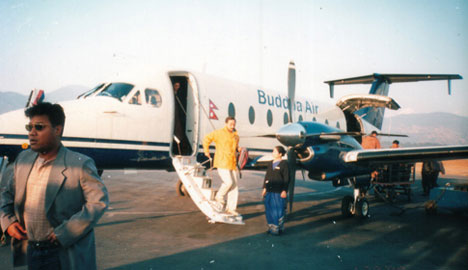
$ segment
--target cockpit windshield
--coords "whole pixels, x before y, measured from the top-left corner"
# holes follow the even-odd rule
[[[89,90],[82,94],[77,97],[77,99],[81,98],[85,98],[89,96],[97,91],[104,86],[104,83],[102,83],[98,85],[90,90]]]
[[[134,85],[126,83],[111,83],[103,90],[97,95],[100,96],[108,96],[113,97],[121,101],[125,98],[132,89]]]

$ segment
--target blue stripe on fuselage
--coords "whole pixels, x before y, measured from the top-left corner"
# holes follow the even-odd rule
[[[148,150],[126,149],[99,148],[89,147],[66,147],[72,150],[88,156],[94,159],[96,166],[100,169],[142,168],[154,169],[165,168],[171,168],[171,159],[169,155],[169,143],[157,142],[150,142],[123,140],[102,139],[67,137],[63,137],[62,142],[108,143],[109,144],[132,145],[161,146],[166,149],[160,150]],[[22,149],[21,145],[4,144],[0,146],[0,155],[7,155],[13,161]],[[28,140],[28,135],[12,134],[0,134],[0,137],[7,139],[21,139]]]
[[[162,150],[148,150],[126,149],[103,148],[85,147],[78,147],[66,146],[70,149],[88,156],[94,159],[96,166],[100,169],[144,168],[145,169],[165,169],[172,168],[171,159],[169,153],[169,143],[159,142],[150,142],[123,140],[102,139],[71,137],[63,137],[61,142],[75,142],[98,143],[116,144],[125,145],[136,145],[161,146],[167,148]],[[5,144],[0,145],[0,155],[6,155],[13,161],[22,149],[21,145]],[[28,136],[19,134],[0,134],[0,137],[7,139],[22,139],[28,142]],[[271,149],[249,148],[248,151],[270,153]],[[199,149],[203,149],[202,144]],[[209,147],[214,149],[214,146]]]
[[[87,142],[98,143],[121,144],[139,145],[158,146],[164,146],[168,147],[170,143],[158,142],[152,142],[140,141],[126,140],[104,139],[91,138],[75,137],[62,137],[62,142]],[[28,140],[28,136],[26,135],[12,134],[0,134],[0,137],[2,137],[6,139],[23,139]]]

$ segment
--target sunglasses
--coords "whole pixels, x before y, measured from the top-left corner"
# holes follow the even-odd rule
[[[39,123],[37,124],[26,124],[25,127],[27,131],[31,131],[33,128],[37,131],[40,131],[44,129],[44,128],[49,125],[47,125]]]

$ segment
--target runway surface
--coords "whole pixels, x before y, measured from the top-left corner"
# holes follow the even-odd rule
[[[117,171],[105,171],[102,177],[109,190],[111,202],[109,209],[96,227],[98,269],[396,269],[400,270],[419,269],[468,269],[468,216],[454,214],[448,211],[441,211],[435,216],[425,215],[424,203],[429,198],[421,196],[420,177],[412,186],[414,195],[412,202],[408,202],[406,196],[398,196],[395,205],[377,201],[372,195],[368,196],[370,203],[370,217],[366,219],[342,218],[340,209],[342,196],[351,194],[352,190],[345,187],[335,188],[328,182],[302,181],[302,175],[298,172],[294,208],[285,225],[285,234],[278,237],[266,234],[266,225],[261,195],[261,189],[264,173],[256,171],[244,171],[239,184],[240,189],[238,210],[244,217],[245,225],[210,224],[189,198],[178,196],[175,190],[177,176],[175,172],[121,170]],[[0,252],[0,269],[11,269],[10,252],[8,247],[1,247]],[[447,175],[439,177],[439,184],[456,181],[466,181],[468,177],[465,173],[454,175],[448,170]],[[216,172],[212,172],[214,186],[219,186],[220,181]]]

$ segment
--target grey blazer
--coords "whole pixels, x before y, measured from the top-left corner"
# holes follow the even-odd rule
[[[93,228],[104,213],[108,206],[109,201],[106,187],[98,175],[94,162],[91,158],[67,149],[61,145],[49,177],[45,202],[46,214],[62,247],[60,253],[62,269],[96,269],[95,237]],[[27,180],[38,154],[30,150],[25,150],[18,156],[12,167],[13,173],[4,182],[5,186],[2,191],[0,203],[0,211],[1,225],[4,232],[12,223],[17,221],[24,226],[23,215]],[[25,265],[25,258],[27,241],[20,241],[12,239],[13,262],[15,266]]]

